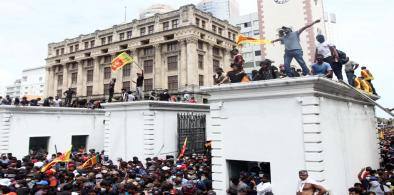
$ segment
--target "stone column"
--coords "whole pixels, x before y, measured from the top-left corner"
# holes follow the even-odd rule
[[[133,52],[134,54],[135,64],[134,62],[131,66],[130,86],[130,90],[135,91],[136,89],[136,84],[132,82],[134,81],[135,83],[137,79],[137,77],[136,73],[139,72],[140,72],[140,68],[138,68],[139,65],[142,69],[143,63],[144,62],[140,60],[139,55],[139,51],[137,47]],[[138,63],[138,67],[137,65]]]
[[[187,78],[186,83],[188,86],[188,88],[193,87],[198,87],[199,82],[198,81],[198,55],[196,51],[197,51],[197,39],[193,37],[191,37],[186,39],[187,45],[187,65],[186,63],[187,69]]]
[[[50,96],[54,96],[53,88],[54,82],[54,69],[53,71],[52,67],[46,67],[46,87],[44,96],[46,97]],[[22,93],[21,95],[23,95]]]
[[[77,65],[78,66],[77,79],[77,90],[76,92],[77,96],[86,96],[86,83],[83,79],[87,77],[84,77],[85,72],[83,67],[84,65],[83,61],[79,61]]]
[[[206,85],[208,86],[213,85],[213,55],[212,46],[208,44],[205,45],[207,46],[206,55],[204,57],[204,71],[207,78],[207,82]]]
[[[93,60],[94,65],[93,72],[93,95],[97,95],[102,94],[102,77],[100,67],[99,57],[95,57]]]
[[[64,64],[63,67],[63,79],[62,90],[63,92],[67,90],[68,88],[68,80],[69,82],[68,75],[68,64]]]
[[[180,86],[180,91],[187,83],[188,78],[186,77],[189,76],[185,73],[187,73],[187,62],[188,56],[189,54],[187,50],[187,46],[186,39],[182,39],[184,40],[180,40],[180,46],[181,50],[180,59],[180,63],[178,63],[178,86]]]
[[[59,75],[55,74],[55,69],[56,71],[57,66],[53,66],[55,67],[51,67],[51,71],[53,72],[53,85],[50,87],[52,87],[51,89],[55,95],[57,94],[58,84],[58,76]]]
[[[160,44],[156,44],[155,46],[154,44],[155,50],[155,58],[153,66],[153,82],[154,86],[152,87],[155,89],[160,88],[164,89],[166,85],[164,84],[165,82],[164,78],[166,74],[167,71],[165,71],[166,66],[164,66],[162,62],[163,62],[161,54],[161,50],[162,48]]]

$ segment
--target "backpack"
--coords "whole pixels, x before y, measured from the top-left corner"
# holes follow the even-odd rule
[[[346,63],[347,63],[347,57],[346,53],[342,51],[337,49],[338,56],[339,60],[339,63],[343,64],[342,65]]]

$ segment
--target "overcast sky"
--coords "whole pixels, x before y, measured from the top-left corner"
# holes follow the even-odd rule
[[[127,6],[127,20],[130,21],[138,17],[139,11],[154,3],[165,3],[177,8],[182,5],[199,2],[196,0],[94,0],[0,0],[0,94],[2,94],[5,85],[11,84],[15,79],[20,78],[22,69],[45,65],[45,59],[47,55],[47,43],[55,42],[93,32],[98,29],[104,29],[124,21],[124,6]],[[337,14],[337,23],[334,28],[334,35],[337,47],[347,53],[352,59],[357,61],[362,65],[366,65],[371,70],[375,77],[374,84],[378,93],[383,97],[379,101],[383,106],[394,107],[394,101],[393,80],[388,77],[394,66],[391,61],[392,49],[394,45],[394,38],[387,38],[383,35],[393,32],[392,20],[394,16],[394,0],[326,0],[326,10]],[[241,15],[256,11],[257,0],[239,0]],[[377,112],[381,116],[387,116],[381,112]]]

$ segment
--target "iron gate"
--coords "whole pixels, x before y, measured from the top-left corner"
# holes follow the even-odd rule
[[[178,151],[180,151],[187,136],[187,145],[185,155],[189,155],[193,153],[205,153],[206,131],[206,114],[186,113],[178,113],[177,119],[178,125]]]

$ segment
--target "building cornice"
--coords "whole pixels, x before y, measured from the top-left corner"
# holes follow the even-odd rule
[[[213,102],[225,100],[247,99],[270,98],[276,98],[293,96],[294,97],[310,96],[325,97],[332,99],[340,99],[345,101],[362,103],[364,104],[371,105],[372,104],[363,97],[346,86],[335,81],[319,77],[305,77],[303,78],[288,78],[271,80],[261,81],[256,81],[248,83],[242,83],[226,84],[218,86],[208,87],[202,87],[201,91],[205,92],[211,95],[209,101]],[[379,98],[376,96],[372,96],[372,97],[375,101]]]
[[[154,101],[138,101],[134,102],[122,102],[110,103],[102,104],[106,111],[132,110],[143,110],[148,111],[146,110],[155,111],[161,110],[172,111],[196,112],[209,112],[210,106],[207,104],[202,104],[180,103],[174,102]]]
[[[29,114],[43,113],[50,114],[69,114],[90,115],[104,115],[105,111],[103,110],[95,110],[84,108],[75,108],[59,107],[55,107],[27,106],[9,106],[1,105],[0,108],[0,113],[9,112],[17,112]]]

